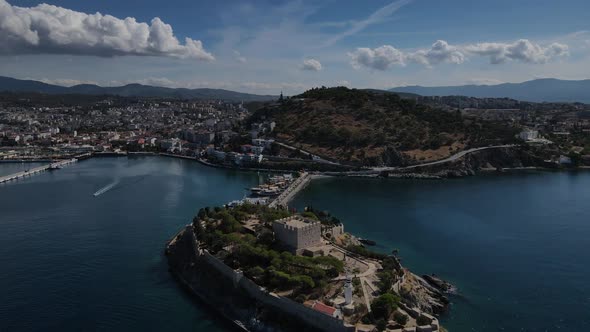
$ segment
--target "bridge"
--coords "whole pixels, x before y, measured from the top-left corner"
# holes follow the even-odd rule
[[[46,171],[47,170],[58,169],[63,166],[76,162],[79,159],[73,158],[56,162],[41,166],[30,169],[16,173],[0,177],[0,183],[3,183],[23,178]]]

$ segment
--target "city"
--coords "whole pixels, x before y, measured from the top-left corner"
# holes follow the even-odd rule
[[[0,0],[0,328],[0,332],[13,331],[402,332],[590,331],[590,250],[590,35],[587,0],[550,1],[416,0],[252,0],[198,1]]]

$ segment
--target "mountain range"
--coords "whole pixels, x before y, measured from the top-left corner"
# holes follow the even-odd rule
[[[413,93],[425,96],[464,96],[482,98],[510,98],[523,101],[538,102],[575,102],[590,103],[590,80],[563,80],[549,78],[545,79],[539,79],[518,83],[506,83],[495,85],[473,85],[432,87],[414,86],[398,87],[388,90],[394,92]]]
[[[39,81],[29,80],[23,80],[7,77],[0,76],[0,92],[31,92],[49,94],[75,94],[98,95],[114,95],[128,97],[154,97],[184,99],[217,99],[237,102],[244,101],[243,102],[276,100],[278,96],[249,94],[221,89],[197,88],[199,89],[175,88],[161,87],[138,84],[130,84],[122,86],[110,87],[103,87],[91,84],[84,84],[67,87],[44,83]]]

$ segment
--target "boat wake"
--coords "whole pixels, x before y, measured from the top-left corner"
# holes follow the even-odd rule
[[[115,187],[119,182],[120,181],[116,180],[111,183],[100,189],[93,194],[94,197],[100,196],[101,195]]]

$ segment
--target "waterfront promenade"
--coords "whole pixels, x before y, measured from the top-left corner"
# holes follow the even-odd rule
[[[71,159],[65,160],[44,165],[23,171],[0,177],[0,183],[3,183],[15,180],[40,173],[52,169],[57,169],[61,167],[72,163],[77,161],[79,159],[73,158]]]

